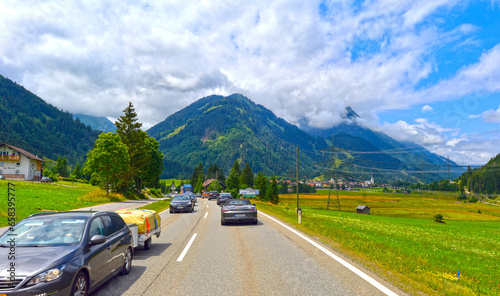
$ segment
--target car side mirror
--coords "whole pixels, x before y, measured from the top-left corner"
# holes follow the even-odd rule
[[[106,241],[106,237],[102,235],[94,235],[91,239],[89,244],[92,245],[98,245],[104,243]]]
[[[251,204],[254,206],[256,206],[256,204]]]

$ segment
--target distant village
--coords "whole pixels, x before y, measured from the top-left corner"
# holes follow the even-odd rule
[[[347,181],[343,178],[338,178],[337,180],[333,179],[333,178],[327,181],[316,180],[300,181],[300,183],[313,187],[316,189],[327,189],[331,187],[337,189],[349,191],[361,188],[381,187],[382,188],[387,186],[386,184],[376,185],[375,184],[373,176],[372,175],[371,179],[363,182],[359,182]],[[288,183],[288,191],[292,193],[294,186],[296,186],[296,182],[292,181],[284,180],[280,180],[279,184],[286,182]]]

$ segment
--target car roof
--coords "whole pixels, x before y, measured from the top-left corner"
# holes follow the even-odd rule
[[[70,217],[68,218],[77,217],[90,217],[105,214],[118,215],[117,213],[110,211],[68,211],[64,212],[45,212],[33,214],[28,217],[28,218],[37,217]]]

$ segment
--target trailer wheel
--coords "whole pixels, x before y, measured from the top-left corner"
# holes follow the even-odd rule
[[[150,238],[146,240],[144,244],[144,248],[145,250],[149,250],[151,247],[151,238]]]

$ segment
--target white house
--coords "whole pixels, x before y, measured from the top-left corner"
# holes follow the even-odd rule
[[[42,175],[42,167],[43,159],[24,150],[25,149],[18,148],[8,144],[2,143],[0,146],[0,175],[4,176],[6,180],[39,180]]]

